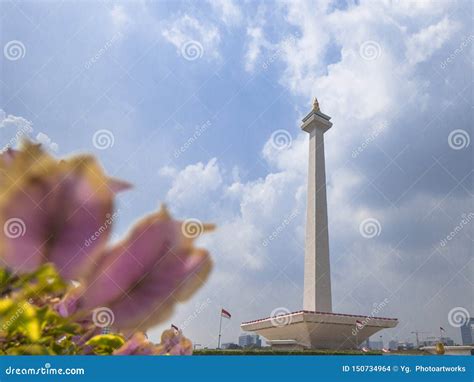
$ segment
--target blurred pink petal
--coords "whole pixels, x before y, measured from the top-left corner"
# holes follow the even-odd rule
[[[118,179],[110,177],[108,179],[108,186],[111,191],[115,193],[121,192],[131,188],[132,186],[131,184],[125,181]]]
[[[18,151],[10,148],[7,148],[6,150],[0,153],[0,159],[4,164],[6,166],[10,166],[13,161]]]
[[[31,272],[44,262],[53,262],[62,276],[68,279],[81,277],[82,272],[94,264],[109,238],[110,228],[107,224],[108,218],[112,215],[114,194],[107,186],[107,179],[102,170],[93,158],[85,156],[76,157],[66,161],[59,162],[42,151],[40,147],[27,143],[24,148],[16,153],[0,192],[0,224],[4,234],[0,241],[0,255],[10,268],[17,272]]]
[[[157,347],[157,354],[182,355],[191,355],[193,350],[191,341],[183,336],[182,333],[173,329],[168,329],[163,332],[161,338],[161,343]]]
[[[150,342],[142,332],[137,332],[123,345],[118,349],[114,351],[113,355],[149,355],[156,354],[156,348],[154,344]]]
[[[81,293],[81,287],[76,287],[68,292],[54,307],[57,312],[63,317],[67,317],[73,315],[77,310],[77,301]]]
[[[144,330],[168,318],[176,301],[183,301],[190,297],[199,286],[206,280],[211,268],[211,262],[207,251],[194,248],[191,240],[182,235],[181,222],[172,220],[166,211],[162,210],[158,213],[149,216],[137,223],[125,240],[108,250],[98,267],[94,268],[86,281],[89,286],[79,300],[78,307],[86,311],[98,306],[107,306],[114,312],[115,325],[121,329]]]

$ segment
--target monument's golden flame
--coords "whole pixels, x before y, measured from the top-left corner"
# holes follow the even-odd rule
[[[314,98],[313,105],[313,111],[318,112],[320,111],[320,108],[318,100],[315,96]]]

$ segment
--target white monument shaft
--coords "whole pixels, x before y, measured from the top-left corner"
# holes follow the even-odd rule
[[[309,133],[309,148],[307,202],[307,212],[305,246],[304,285],[303,309],[309,311],[332,312],[331,289],[330,269],[327,208],[324,142],[324,134],[332,125],[329,117],[320,112],[316,101],[315,106],[308,116],[303,119],[302,129]]]
[[[394,318],[388,318],[336,313],[332,311],[327,208],[324,146],[324,134],[332,125],[330,117],[320,112],[316,99],[312,111],[304,118],[301,128],[309,134],[308,192],[305,249],[303,310],[273,317],[269,317],[241,323],[242,331],[256,332],[266,338],[268,344],[277,349],[298,349],[321,348],[340,350],[344,349],[357,348],[360,344],[371,336],[383,329],[396,327],[399,321]],[[361,328],[360,322],[364,323]]]

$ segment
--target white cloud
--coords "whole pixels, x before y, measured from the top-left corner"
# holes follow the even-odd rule
[[[254,16],[249,19],[246,31],[247,35],[246,50],[244,59],[245,63],[245,69],[251,73],[254,69],[256,64],[265,52],[273,50],[277,48],[274,44],[267,40],[264,29],[266,22],[265,16],[267,9],[264,4],[260,4],[257,9]]]
[[[123,29],[125,26],[131,22],[131,19],[126,10],[124,6],[122,5],[115,4],[111,10],[110,11],[110,15],[113,24],[116,29],[119,30]]]
[[[423,29],[419,32],[409,37],[407,43],[407,51],[406,53],[409,64],[413,65],[425,61],[436,51],[443,46],[443,44],[451,38],[458,28],[458,24],[445,17],[438,23]]]
[[[169,166],[165,166],[161,168],[160,168],[158,172],[159,175],[167,177],[171,177],[174,178],[177,174],[177,170],[173,167]]]
[[[22,117],[15,116],[10,114],[7,115],[4,110],[0,109],[0,138],[2,142],[0,149],[0,152],[9,148],[14,148],[19,145],[24,138],[28,138],[33,131],[32,122]]]
[[[239,24],[242,18],[241,10],[237,4],[232,0],[209,0],[209,3],[217,14],[218,14],[222,21],[227,25],[233,26]]]
[[[247,35],[249,39],[247,45],[247,50],[245,56],[245,69],[251,72],[254,68],[257,61],[261,55],[263,48],[268,45],[264,36],[263,29],[260,27],[247,27]]]
[[[376,139],[383,140],[390,132],[398,118],[415,101],[420,111],[428,97],[424,83],[425,79],[416,72],[416,63],[429,59],[453,36],[453,24],[449,18],[440,19],[446,6],[437,2],[408,7],[404,2],[398,4],[363,2],[343,10],[328,11],[329,1],[316,6],[313,1],[286,2],[282,12],[288,23],[281,32],[282,40],[276,44],[268,43],[270,34],[263,24],[249,23],[245,66],[252,71],[265,49],[279,51],[278,58],[286,66],[280,80],[294,95],[306,97],[308,101],[318,95],[322,110],[333,117],[334,127],[326,135],[327,176],[334,306],[338,312],[369,314],[373,303],[382,301],[394,289],[399,293],[390,297],[391,304],[382,315],[397,316],[414,327],[424,324],[431,311],[443,316],[446,302],[438,302],[426,312],[419,312],[419,306],[436,293],[453,277],[453,283],[463,284],[450,270],[440,275],[441,284],[430,279],[435,270],[444,270],[446,258],[436,252],[425,266],[423,262],[430,254],[430,240],[437,240],[452,229],[446,220],[414,221],[416,214],[424,215],[429,211],[459,215],[466,210],[467,200],[452,198],[441,212],[438,207],[445,195],[433,195],[421,190],[410,190],[409,196],[394,205],[355,200],[373,181],[364,168],[345,161],[352,151],[366,141],[373,128],[383,122],[386,127]],[[218,230],[203,241],[217,260],[216,281],[212,277],[207,288],[219,290],[230,275],[239,274],[238,279],[232,281],[232,289],[244,290],[252,296],[264,295],[261,306],[253,307],[252,314],[264,314],[277,306],[291,303],[280,295],[261,290],[270,283],[276,289],[275,278],[283,274],[285,289],[293,285],[290,274],[302,266],[306,195],[307,134],[293,135],[290,149],[278,150],[269,140],[263,147],[261,156],[270,169],[265,177],[249,181],[226,179],[224,168],[219,168],[219,189],[212,189],[211,195],[219,195],[213,210]],[[382,224],[382,235],[371,241],[360,235],[359,224],[365,218],[376,218]],[[401,239],[399,227],[423,232],[423,247],[416,247],[419,237],[410,237],[407,245],[396,248]],[[262,244],[293,211],[300,211],[295,220],[266,247]],[[301,297],[302,274],[298,274],[294,282],[297,286],[290,298],[294,301]],[[222,295],[232,296],[234,306],[247,306],[245,297],[226,291]],[[464,247],[455,260],[465,266],[468,254]],[[191,187],[181,188],[180,199],[187,199],[187,193],[197,196]],[[403,299],[414,290],[421,292],[410,297],[409,308],[405,310]],[[199,177],[204,167],[201,163],[199,171],[192,174],[196,179],[186,184],[200,183]],[[296,36],[291,44],[285,43],[289,35]],[[207,204],[202,202],[202,214],[206,214]],[[200,193],[198,198],[207,201],[209,197]],[[465,305],[465,299],[459,298],[456,304]],[[410,315],[410,311],[418,311],[416,318]],[[421,264],[420,272],[410,277]],[[374,149],[379,143],[369,141]],[[175,175],[179,179],[185,169]]]
[[[22,117],[15,116],[10,114],[7,115],[4,110],[0,109],[0,129],[4,128],[7,129],[14,129],[18,131],[28,132],[32,131],[32,122]]]
[[[216,158],[212,158],[206,165],[200,162],[186,167],[179,172],[168,167],[162,168],[159,174],[174,176],[171,187],[167,194],[166,199],[170,201],[178,210],[195,211],[198,204],[204,204],[212,199],[216,190],[219,189],[222,183],[222,176]]]
[[[447,17],[440,20],[442,12],[446,5],[435,4],[417,7],[416,12],[402,2],[400,6],[387,3],[362,2],[358,5],[351,5],[341,10],[329,10],[329,2],[322,2],[317,5],[311,1],[287,1],[282,10],[288,23],[282,33],[278,48],[279,53],[277,57],[285,66],[280,82],[295,95],[307,97],[309,107],[312,97],[318,96],[323,111],[332,116],[338,131],[337,135],[331,131],[327,135],[328,141],[337,140],[336,149],[328,153],[330,161],[336,159],[356,144],[369,129],[385,120],[390,121],[399,114],[404,107],[416,101],[422,108],[428,98],[427,85],[418,78],[415,71],[415,64],[428,58],[442,47],[444,43],[452,37],[457,24]],[[267,37],[268,31],[258,30],[258,38],[264,42]],[[254,46],[253,54],[247,58],[255,58],[259,53],[259,46]],[[254,60],[247,59],[246,69],[251,68]],[[254,43],[251,36],[248,40],[249,47]],[[288,43],[288,36],[293,36],[292,43]],[[425,26],[420,29],[417,25]]]
[[[219,53],[218,48],[221,38],[218,28],[209,23],[204,23],[193,17],[186,14],[185,15],[168,24],[162,31],[162,35],[177,48],[178,53],[183,54],[182,49],[190,42],[198,42],[197,46],[200,46],[200,56],[205,56],[209,58],[219,58]]]
[[[57,143],[52,141],[50,137],[46,134],[42,132],[39,132],[36,137],[36,140],[48,149],[52,150],[53,152],[57,152],[59,148],[58,144]]]

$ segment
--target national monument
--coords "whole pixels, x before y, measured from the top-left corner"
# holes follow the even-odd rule
[[[385,328],[394,328],[398,323],[398,319],[335,313],[332,310],[329,246],[324,144],[324,133],[331,128],[330,117],[321,112],[316,98],[312,110],[302,121],[301,129],[309,134],[309,146],[307,212],[305,246],[303,310],[277,316],[241,323],[241,330],[255,332],[264,337],[273,348],[298,349],[312,348],[341,349],[356,348],[364,341],[377,332]]]

